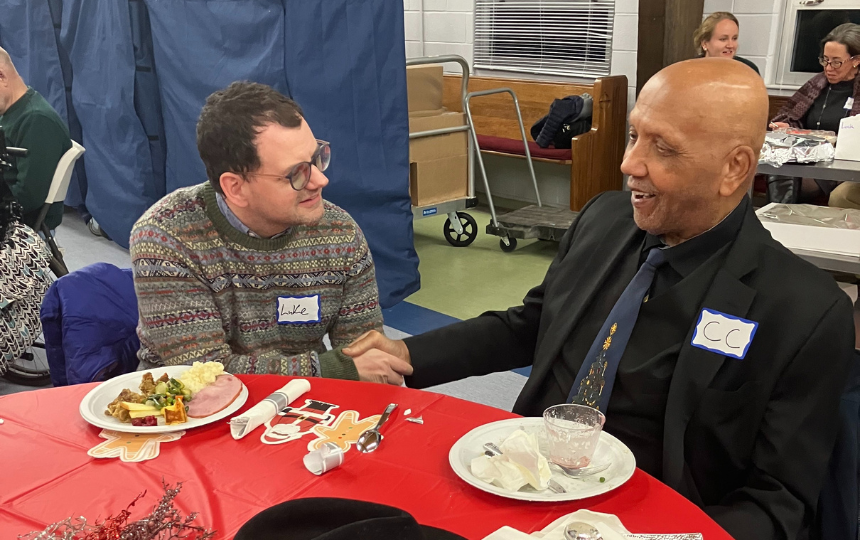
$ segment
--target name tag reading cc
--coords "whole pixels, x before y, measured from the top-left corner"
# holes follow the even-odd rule
[[[739,359],[744,358],[758,327],[758,323],[704,308],[701,313],[694,333],[691,342],[693,346],[706,350]]]
[[[278,297],[277,306],[277,320],[278,324],[313,323],[320,322],[320,300],[319,295],[297,297],[283,296]]]

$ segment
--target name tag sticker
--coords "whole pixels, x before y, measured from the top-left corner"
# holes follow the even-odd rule
[[[848,97],[844,106],[845,111],[846,110],[850,110],[853,108],[854,102],[854,98],[852,97]]]
[[[705,308],[701,313],[694,333],[691,342],[693,346],[706,350],[739,359],[744,358],[758,327],[758,323]]]
[[[278,297],[277,308],[277,320],[278,324],[305,323],[311,323],[320,322],[320,299],[318,294],[311,296],[302,296],[298,297],[282,296]]]

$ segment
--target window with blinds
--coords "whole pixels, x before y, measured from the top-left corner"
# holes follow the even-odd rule
[[[610,75],[611,49],[615,0],[475,0],[474,64],[476,68],[532,73],[595,78]]]

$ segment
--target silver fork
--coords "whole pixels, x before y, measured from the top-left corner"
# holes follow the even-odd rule
[[[487,443],[483,445],[485,450],[485,454],[491,457],[497,455],[502,455],[503,453],[499,447],[493,443]],[[556,481],[550,478],[548,484],[549,489],[554,492],[559,494],[566,493],[566,490]]]

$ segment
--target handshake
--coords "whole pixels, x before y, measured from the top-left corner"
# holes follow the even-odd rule
[[[412,374],[413,370],[409,351],[405,343],[401,340],[391,340],[378,331],[372,330],[364,334],[343,349],[343,353],[353,358],[360,380],[401,386],[405,377]]]

